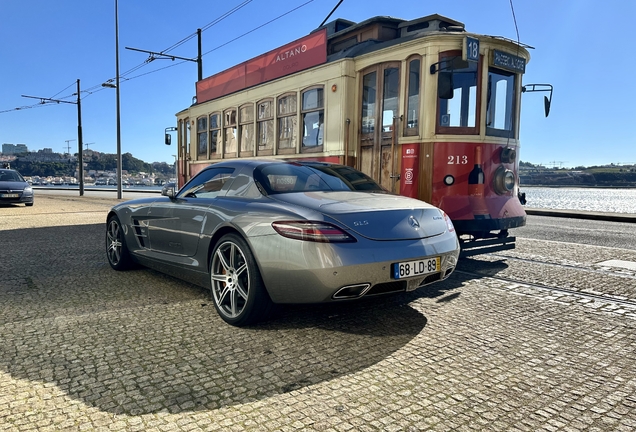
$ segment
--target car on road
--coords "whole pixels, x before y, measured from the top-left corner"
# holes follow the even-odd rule
[[[161,195],[166,195],[168,190],[168,189],[173,188],[175,187],[176,183],[173,181],[167,181],[162,187]]]
[[[267,316],[273,303],[313,303],[349,301],[379,294],[408,291],[445,279],[455,270],[459,253],[459,243],[450,218],[441,210],[425,202],[389,193],[366,175],[350,167],[331,163],[244,159],[216,163],[203,169],[178,191],[169,187],[164,196],[138,199],[117,204],[108,212],[105,244],[109,265],[116,270],[124,270],[138,263],[211,289],[212,302],[222,319],[235,326],[250,325]]]
[[[34,206],[34,196],[32,187],[18,171],[11,169],[0,169],[0,204],[24,204],[27,206]]]

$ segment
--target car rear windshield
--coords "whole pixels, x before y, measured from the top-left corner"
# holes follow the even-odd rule
[[[275,194],[314,191],[361,191],[386,193],[386,191],[372,179],[363,173],[347,166],[337,165],[319,164],[282,163],[278,164],[263,165],[256,168],[254,172],[254,178],[263,188],[267,194]]]

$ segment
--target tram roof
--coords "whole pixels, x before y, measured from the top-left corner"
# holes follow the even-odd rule
[[[432,14],[427,16],[411,20],[406,20],[389,16],[378,16],[367,19],[358,23],[340,18],[327,23],[311,32],[314,33],[326,27],[327,31],[328,39],[338,38],[338,37],[375,24],[392,25],[401,30],[405,28],[407,32],[428,30],[426,31],[439,31],[464,29],[465,25],[460,22],[438,14]]]
[[[465,32],[465,25],[460,22],[438,14],[434,14],[412,20],[406,20],[389,16],[378,16],[356,23],[352,21],[341,19],[334,20],[316,29],[312,33],[326,29],[328,44],[328,61],[336,60],[340,58],[353,57],[379,48],[379,44],[385,46],[424,36],[429,34],[442,32],[447,33],[458,33]]]

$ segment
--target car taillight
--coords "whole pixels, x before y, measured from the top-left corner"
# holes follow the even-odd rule
[[[440,210],[446,222],[448,231],[450,232],[454,232],[455,230],[454,226],[450,218],[444,211]]]
[[[333,224],[315,221],[278,221],[272,223],[272,226],[277,233],[285,237],[299,240],[330,243],[331,242],[356,242],[355,238]]]

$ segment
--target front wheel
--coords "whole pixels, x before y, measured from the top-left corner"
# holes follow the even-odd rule
[[[215,246],[211,257],[210,266],[211,288],[215,307],[221,318],[229,324],[236,326],[243,326],[253,324],[262,319],[271,311],[272,303],[265,288],[255,260],[246,242],[239,236],[235,234],[227,234],[220,239]]]
[[[132,261],[125,240],[123,229],[119,219],[115,214],[107,220],[106,241],[106,248],[108,261],[111,267],[116,270],[125,270],[132,267]]]

